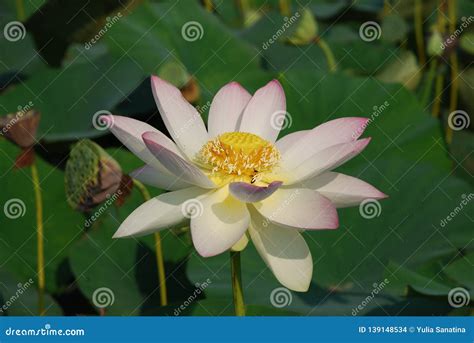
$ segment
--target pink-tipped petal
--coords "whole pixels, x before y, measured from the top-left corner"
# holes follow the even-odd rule
[[[339,173],[331,172],[327,172],[305,181],[297,186],[303,187],[307,187],[316,191],[331,200],[336,207],[340,208],[345,207],[356,206],[366,199],[380,199],[387,198],[388,196],[369,184],[357,178]]]
[[[168,170],[149,152],[142,139],[142,135],[146,132],[154,132],[161,145],[165,147],[169,150],[180,156],[181,155],[176,145],[169,138],[148,124],[131,118],[120,116],[107,115],[105,116],[101,116],[99,119],[104,122],[113,134],[133,153],[145,162],[165,174],[169,174]]]
[[[209,137],[212,138],[224,133],[238,131],[240,119],[244,110],[252,96],[237,82],[231,82],[220,89],[214,97],[209,110],[208,125]]]
[[[195,187],[175,191],[162,194],[144,203],[134,210],[125,220],[121,225],[113,237],[118,238],[133,236],[142,236],[163,229],[168,228],[190,219],[186,216],[186,212],[183,208],[183,204],[189,199],[199,199],[206,196],[207,190]]]
[[[299,131],[291,133],[287,135],[286,135],[277,141],[276,141],[275,145],[280,153],[283,154],[287,151],[296,143],[301,139],[307,134],[311,131],[309,130],[302,130],[304,131]]]
[[[365,138],[354,142],[338,144],[317,152],[292,170],[285,170],[283,166],[281,168],[282,177],[284,177],[285,183],[289,185],[296,183],[302,183],[304,186],[304,181],[310,178],[336,168],[357,155],[367,146],[370,141],[370,138]]]
[[[167,149],[157,142],[155,138],[157,138],[155,132],[145,132],[142,137],[145,144],[149,150],[172,174],[186,182],[205,188],[216,188],[215,184],[197,167],[187,161],[171,151]]]
[[[276,226],[272,223],[267,223],[264,218],[255,211],[251,211],[251,224],[249,228],[249,232],[253,243],[261,257],[280,283],[284,286],[294,291],[303,292],[307,291],[311,282],[313,270],[313,263],[311,253],[304,239],[298,230]]]
[[[267,186],[263,187],[258,186],[244,182],[234,182],[229,184],[229,190],[232,195],[240,201],[249,203],[261,201],[272,195],[284,182],[278,181],[274,181]]]
[[[205,126],[201,117],[195,108],[184,99],[179,89],[156,76],[152,76],[151,81],[153,94],[164,123],[174,141],[188,158],[192,160],[203,146],[209,139]]]
[[[356,117],[347,117],[329,121],[314,128],[304,135],[282,154],[280,163],[284,168],[289,170],[296,167],[304,161],[310,158],[314,154],[331,146],[343,143],[348,143],[357,140],[363,132],[368,122],[368,118]]]
[[[338,227],[339,223],[337,212],[335,207],[329,199],[312,190],[304,188],[285,189],[281,188],[270,197],[262,201],[253,204],[259,213],[265,217],[270,222],[288,227],[303,229],[334,229]]]
[[[177,190],[190,187],[193,185],[186,182],[181,179],[175,175],[163,173],[156,169],[148,165],[145,165],[129,173],[130,176],[142,182],[147,185],[153,186],[161,189],[168,190]]]
[[[230,196],[227,188],[223,187],[201,200],[201,213],[191,218],[191,232],[193,243],[197,251],[201,256],[208,257],[216,255],[228,250],[240,240],[249,226],[250,218],[246,205]]]
[[[286,110],[286,100],[284,91],[280,83],[276,80],[272,80],[265,86],[257,90],[249,102],[243,113],[239,131],[253,133],[271,142],[275,142],[282,126],[285,122]]]

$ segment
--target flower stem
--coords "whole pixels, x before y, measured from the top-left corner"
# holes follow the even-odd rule
[[[335,61],[334,55],[328,44],[321,38],[316,39],[316,43],[322,50],[326,58],[330,72],[334,72],[337,71],[337,65]]]
[[[233,299],[235,310],[235,316],[245,316],[245,308],[241,275],[241,269],[240,252],[234,252],[230,251],[231,265],[231,272],[233,295]]]
[[[424,48],[423,25],[423,21],[422,4],[421,0],[415,0],[414,8],[415,34],[417,49],[420,67],[423,67],[425,65],[426,59]]]
[[[37,266],[38,288],[38,311],[40,316],[43,316],[45,311],[44,302],[45,283],[44,260],[44,252],[43,219],[43,208],[40,184],[38,170],[35,162],[31,166],[31,172],[32,176],[35,195],[36,213],[37,242]]]
[[[279,4],[280,14],[284,16],[290,16],[291,14],[291,7],[290,0],[279,0]]]
[[[155,232],[154,236],[155,242],[155,249],[157,265],[158,273],[158,277],[160,288],[160,302],[161,306],[165,306],[168,304],[167,295],[166,278],[164,261],[162,248],[161,239],[159,232]],[[147,189],[139,180],[133,179],[133,183],[139,190],[144,200],[147,201],[151,199],[151,197]]]
[[[450,55],[451,77],[450,98],[449,109],[449,113],[450,113],[456,110],[458,101],[458,70],[459,68],[457,55],[455,50],[453,50]],[[449,33],[454,33],[456,29],[456,0],[448,1],[449,29]],[[446,143],[451,144],[453,136],[453,132],[450,126],[448,124],[446,132]]]
[[[427,105],[429,101],[432,89],[432,85],[435,79],[438,62],[437,58],[435,57],[430,61],[430,66],[426,79],[425,87],[421,98],[421,102],[424,108]]]
[[[25,11],[24,7],[23,0],[16,0],[15,6],[16,5],[17,18],[19,21],[23,21],[25,18]]]
[[[213,7],[212,0],[205,0],[203,1],[204,5],[204,6],[208,12],[212,12],[213,11]]]

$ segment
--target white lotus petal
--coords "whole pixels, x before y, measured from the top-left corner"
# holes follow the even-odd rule
[[[279,120],[286,112],[286,101],[284,91],[280,83],[276,80],[272,80],[268,84],[256,91],[244,111],[239,131],[253,133],[271,142],[275,142],[283,124],[283,120]]]
[[[129,173],[130,176],[144,183],[144,184],[167,190],[176,190],[185,188],[192,187],[192,184],[186,182],[181,179],[175,175],[167,174],[163,173],[152,167],[148,165],[145,165]]]
[[[327,172],[305,181],[301,184],[295,186],[307,187],[315,190],[332,201],[338,208],[353,206],[359,205],[364,199],[382,199],[388,196],[371,185],[357,178],[339,173],[331,172]]]
[[[245,108],[252,96],[237,82],[231,82],[220,89],[212,101],[209,112],[208,125],[209,136],[213,138],[220,134],[238,131],[240,118]]]
[[[307,134],[311,131],[309,130],[302,130],[304,131],[299,131],[291,133],[283,137],[277,141],[276,141],[275,145],[278,150],[281,154],[283,154]]]
[[[302,136],[299,140],[283,153],[280,164],[284,170],[291,170],[310,158],[316,153],[332,146],[357,140],[363,132],[369,119],[358,117],[348,117],[332,120],[322,124],[309,131],[306,135]]]
[[[142,139],[142,135],[146,132],[154,132],[162,145],[180,156],[181,154],[175,143],[163,134],[148,124],[131,118],[121,116],[109,115],[104,115],[99,118],[109,125],[111,131],[130,151],[141,159],[146,163],[153,166],[161,172],[169,174],[166,168],[149,152]]]
[[[191,231],[193,243],[198,253],[205,257],[213,256],[228,250],[239,241],[249,226],[250,216],[245,204],[237,200],[230,195],[227,187],[222,187],[201,201],[203,208],[202,214],[191,219]]]
[[[253,243],[262,258],[278,280],[282,285],[294,291],[303,292],[307,291],[311,282],[313,269],[313,263],[311,253],[304,239],[298,230],[276,226],[270,222],[266,226],[262,225],[263,219],[256,211],[251,211],[252,218],[249,232]]]
[[[279,172],[278,178],[284,180],[286,186],[299,182],[303,184],[305,180],[328,171],[336,168],[357,155],[367,146],[370,141],[370,138],[365,138],[354,142],[338,144],[317,152],[295,168],[288,170],[284,170],[282,166]]]
[[[246,247],[248,244],[249,240],[246,233],[245,233],[238,242],[231,247],[231,251],[243,251]]]
[[[145,144],[151,153],[174,175],[189,183],[205,188],[216,188],[215,184],[197,167],[159,144],[156,140],[156,136],[154,132],[145,132],[142,137]]]
[[[153,94],[164,123],[170,134],[173,139],[186,156],[191,160],[193,160],[201,148],[209,139],[206,129],[201,117],[195,108],[184,99],[179,89],[156,76],[152,76],[151,79]]]
[[[113,237],[118,238],[133,236],[140,236],[144,235],[173,226],[188,219],[185,216],[186,212],[182,207],[183,203],[189,199],[199,199],[205,195],[208,190],[195,187],[188,188],[162,194],[144,203],[134,210],[125,220],[121,225]]]
[[[270,197],[262,201],[253,204],[259,213],[265,217],[270,222],[280,225],[302,229],[333,229],[337,228],[339,224],[337,212],[330,200],[321,195],[317,192],[309,189],[303,188],[286,189],[281,188]]]

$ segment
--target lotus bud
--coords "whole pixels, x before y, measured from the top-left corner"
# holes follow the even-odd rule
[[[440,56],[442,55],[445,48],[443,41],[443,38],[440,32],[435,28],[434,28],[430,37],[428,41],[427,47],[427,51],[429,56]]]
[[[304,8],[300,11],[302,12],[301,17],[296,24],[296,29],[292,33],[287,39],[288,42],[294,45],[307,45],[313,42],[317,38],[318,34],[318,25],[316,20],[313,14],[308,8]]]

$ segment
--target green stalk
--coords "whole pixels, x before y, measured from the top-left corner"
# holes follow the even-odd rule
[[[330,72],[334,72],[337,71],[337,66],[334,55],[328,44],[321,38],[319,38],[315,40],[316,44],[321,48],[326,58],[329,68]]]
[[[231,274],[233,295],[233,299],[235,311],[235,316],[245,316],[245,308],[241,275],[241,267],[240,252],[234,252],[230,251],[231,267]]]
[[[291,7],[290,0],[279,0],[279,6],[280,14],[284,16],[290,16],[291,14]]]
[[[415,0],[414,8],[415,34],[417,49],[419,60],[420,67],[424,67],[426,60],[424,45],[423,29],[422,4],[421,0]]]
[[[16,0],[15,5],[16,7],[17,17],[19,21],[24,21],[26,16],[25,15],[25,11],[24,7],[23,0]]]
[[[35,161],[31,166],[31,171],[35,195],[36,213],[37,246],[37,266],[38,288],[38,312],[41,317],[45,314],[44,298],[45,286],[44,256],[44,241],[43,218],[43,206],[41,192],[38,170]]]
[[[459,68],[457,54],[455,48],[450,55],[451,76],[450,99],[449,109],[449,113],[451,113],[457,109],[458,97],[458,90],[459,86],[458,79]],[[449,32],[454,34],[456,22],[456,0],[449,0],[448,3],[449,27]],[[446,140],[448,144],[451,144],[453,136],[453,132],[450,126],[448,124],[446,134]]]
[[[158,277],[160,288],[160,302],[161,306],[166,306],[168,303],[167,295],[166,278],[164,261],[161,241],[161,237],[158,231],[154,233],[155,245],[155,249],[158,273]],[[151,197],[147,189],[139,180],[133,179],[133,183],[139,190],[144,200],[147,201],[151,199]]]

